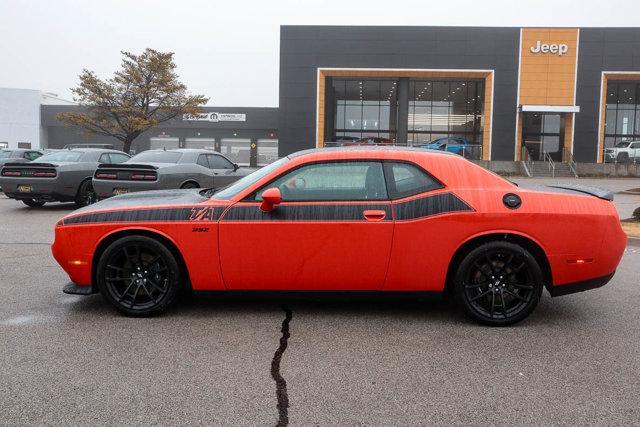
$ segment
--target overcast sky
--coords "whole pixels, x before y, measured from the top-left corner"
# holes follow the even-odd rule
[[[211,106],[278,106],[279,25],[425,25],[499,26],[637,26],[640,18],[640,0],[552,0],[537,0],[523,4],[518,0],[421,0],[413,1],[391,0],[286,1],[268,0],[178,0],[83,0],[0,0],[0,87],[32,88],[56,93],[71,100],[69,88],[74,86],[83,67],[94,70],[102,77],[108,77],[119,66],[121,49],[138,53],[147,47],[174,52],[179,74],[192,92],[207,95]]]

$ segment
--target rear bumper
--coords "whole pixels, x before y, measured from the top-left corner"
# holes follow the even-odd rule
[[[131,181],[109,180],[98,180],[94,179],[92,182],[94,190],[98,198],[101,199],[112,197],[115,189],[125,189],[129,192],[134,192],[156,190],[160,189],[159,182],[157,181],[148,182],[140,181]]]
[[[82,295],[89,295],[94,294],[99,292],[91,285],[87,286],[82,286],[77,284],[73,282],[69,282],[63,287],[63,291],[65,294]]]
[[[37,179],[29,179],[11,178],[3,177],[1,181],[2,187],[6,196],[17,200],[32,199],[48,201],[74,201],[76,193],[76,188],[65,188],[62,182],[56,178],[50,179],[45,178]],[[32,192],[18,192],[18,185],[31,185]]]
[[[607,284],[615,274],[614,272],[601,277],[560,285],[549,287],[548,290],[552,297],[556,297],[598,288]]]

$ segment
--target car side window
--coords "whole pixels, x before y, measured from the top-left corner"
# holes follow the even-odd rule
[[[282,201],[348,201],[371,200],[387,200],[388,198],[383,169],[381,163],[376,161],[360,161],[356,162],[333,162],[310,164],[296,169],[276,179],[257,192],[255,199],[261,201],[261,193],[268,188],[276,187],[280,189]]]
[[[630,148],[635,149],[636,149],[640,148],[640,142],[635,142],[637,143],[632,143]]]
[[[207,155],[203,154],[198,155],[197,164],[206,168],[211,168],[207,159]]]
[[[130,159],[128,155],[116,153],[109,153],[110,161],[113,164],[119,164],[124,162]]]
[[[407,163],[393,162],[385,163],[385,173],[386,171],[389,187],[389,193],[392,199],[396,199],[410,196],[442,188],[444,187],[440,182],[415,165]]]
[[[212,169],[235,169],[234,165],[230,161],[223,157],[219,155],[213,154],[208,154],[207,156]]]
[[[99,163],[110,163],[110,157],[108,153],[102,153],[98,160]]]

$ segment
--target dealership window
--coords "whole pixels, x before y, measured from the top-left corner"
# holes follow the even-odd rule
[[[396,132],[397,100],[397,80],[391,79],[383,79],[375,80],[354,78],[356,79],[333,79],[333,99],[335,111],[334,132],[331,139],[338,142],[351,141],[369,137],[378,137],[388,139],[395,142]]]
[[[630,81],[609,81],[607,85],[605,123],[605,133],[604,148],[610,148],[621,142],[636,140],[640,140],[640,82]]]
[[[480,80],[410,80],[409,85],[408,137],[408,145],[414,145],[425,144],[443,138],[454,136],[464,138],[468,144],[477,145],[482,145],[484,89],[484,82]]]

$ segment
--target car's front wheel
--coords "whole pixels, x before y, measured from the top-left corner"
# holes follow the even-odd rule
[[[541,269],[535,258],[524,248],[516,244],[508,242],[491,242],[480,245],[467,254],[460,264],[455,277],[455,290],[457,297],[467,314],[480,323],[499,326],[513,324],[527,317],[536,307],[541,296],[543,285],[543,277]]]
[[[27,206],[35,208],[44,206],[45,202],[41,200],[31,199],[22,199],[22,202]]]
[[[627,163],[630,161],[629,154],[625,152],[622,152],[617,155],[617,162],[620,163]]]
[[[180,287],[181,279],[179,266],[172,252],[162,243],[152,238],[144,236],[128,236],[120,239],[110,244],[100,257],[96,272],[96,280],[100,291],[105,298],[109,302],[119,311],[129,316],[148,316],[163,312],[174,300]]]

